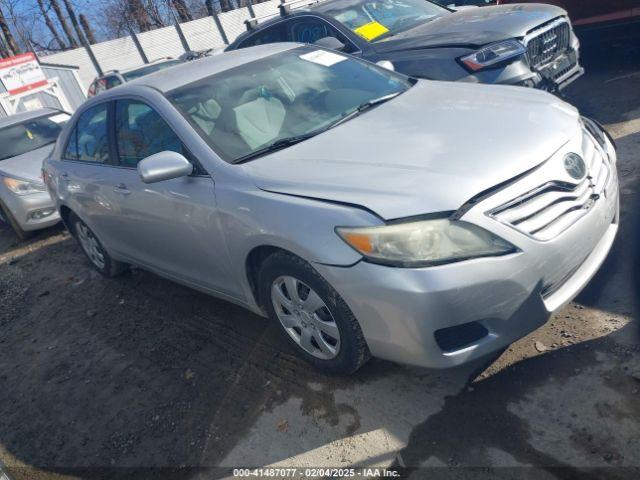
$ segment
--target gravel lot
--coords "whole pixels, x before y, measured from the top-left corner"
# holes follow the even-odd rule
[[[607,126],[618,143],[622,199],[621,231],[610,257],[586,290],[545,326],[512,346],[500,359],[469,384],[474,365],[449,371],[418,370],[374,360],[351,378],[322,376],[298,359],[270,323],[231,304],[208,297],[139,270],[119,279],[103,279],[92,271],[75,244],[61,228],[51,229],[24,243],[17,243],[9,230],[0,224],[0,458],[13,478],[76,478],[134,477],[215,478],[223,472],[210,467],[259,466],[397,466],[407,474],[437,478],[496,478],[640,478],[640,331],[638,327],[640,280],[640,167],[640,49],[627,49],[601,55],[594,51],[585,62],[589,73],[566,92],[572,102]]]

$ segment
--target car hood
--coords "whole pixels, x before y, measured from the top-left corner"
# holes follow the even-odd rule
[[[54,143],[15,157],[0,161],[0,175],[8,176],[28,180],[36,181],[42,183],[42,168],[43,160],[53,151]]]
[[[430,81],[419,81],[415,86],[399,96],[347,122],[293,146],[256,159],[243,165],[259,188],[268,191],[361,206],[375,212],[385,220],[429,213],[456,210],[475,195],[512,178],[544,162],[579,130],[578,113],[576,109],[547,93],[526,88]]]
[[[490,43],[511,38],[523,37],[527,32],[544,23],[566,14],[564,10],[553,5],[537,4],[517,4],[465,9],[451,14],[446,14],[433,20],[382,41],[372,43],[373,48],[380,53],[406,49],[429,48],[444,46],[465,46],[476,47]]]

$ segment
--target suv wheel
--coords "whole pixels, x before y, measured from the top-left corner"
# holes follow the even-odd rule
[[[127,268],[126,264],[113,260],[104,248],[98,239],[88,226],[81,220],[76,215],[72,215],[70,219],[70,225],[75,236],[83,251],[93,267],[104,276],[111,277],[119,275]]]
[[[260,297],[269,315],[278,325],[289,341],[303,358],[317,368],[328,372],[346,374],[353,373],[371,357],[358,322],[340,295],[307,263],[293,255],[282,252],[269,256],[263,264],[259,275]]]

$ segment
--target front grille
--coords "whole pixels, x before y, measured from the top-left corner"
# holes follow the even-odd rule
[[[490,216],[501,222],[511,226],[521,232],[541,241],[551,240],[569,228],[587,213],[604,192],[612,173],[612,169],[607,154],[603,152],[589,133],[583,130],[582,147],[582,156],[587,167],[587,176],[581,181],[575,184],[565,180],[551,180],[489,212]]]
[[[565,20],[555,22],[548,26],[543,27],[530,33],[527,37],[526,45],[527,49],[527,55],[529,63],[532,68],[538,68],[550,62],[570,48],[571,34],[571,29],[569,24]]]

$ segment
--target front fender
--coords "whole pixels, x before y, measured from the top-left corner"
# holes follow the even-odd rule
[[[290,252],[310,263],[347,266],[357,263],[362,256],[346,244],[335,232],[337,226],[368,226],[382,224],[382,220],[371,213],[359,207],[264,191],[259,189],[242,190],[221,188],[216,191],[221,227],[225,234],[232,267],[236,278],[242,279],[243,288],[246,298],[252,298],[252,292],[246,273],[245,265],[250,252],[257,247],[267,246],[279,248]]]

